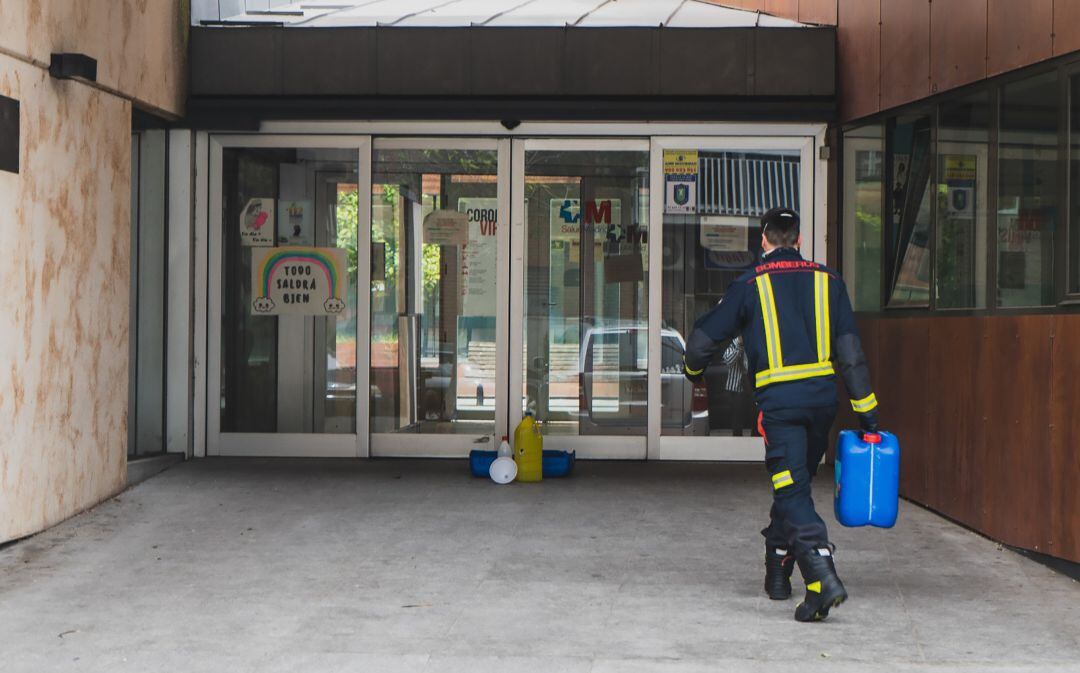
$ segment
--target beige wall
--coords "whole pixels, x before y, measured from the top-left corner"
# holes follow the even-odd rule
[[[0,525],[0,542],[32,534],[95,504],[122,489],[126,479],[130,230],[131,104],[179,116],[186,88],[183,60],[186,19],[181,3],[158,0],[114,0],[70,1],[0,0],[0,94],[20,101],[20,173],[0,172],[0,236],[8,261],[0,266]],[[53,51],[79,51],[98,59],[99,87],[51,78],[45,68]]]
[[[181,114],[186,90],[186,75],[182,66],[186,56],[186,37],[188,26],[188,2],[175,0],[0,0],[0,50],[20,58],[27,58],[46,65],[53,52],[80,52],[98,60],[98,82],[138,101],[140,106],[175,115]]]

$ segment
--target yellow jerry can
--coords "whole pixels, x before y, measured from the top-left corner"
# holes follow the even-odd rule
[[[543,457],[543,438],[540,432],[540,426],[528,412],[514,431],[514,459],[518,467],[517,482],[538,482],[542,480]]]

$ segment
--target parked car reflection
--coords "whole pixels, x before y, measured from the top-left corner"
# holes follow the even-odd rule
[[[579,395],[579,434],[628,434],[647,424],[648,397],[647,358],[648,328],[642,324],[590,327],[581,342],[579,365],[581,380]],[[682,369],[685,340],[676,330],[664,327],[661,331],[661,379],[662,399],[669,401],[661,406],[661,423],[664,428],[680,428],[686,435],[707,435],[709,431],[709,400],[704,383],[693,384],[684,377]]]

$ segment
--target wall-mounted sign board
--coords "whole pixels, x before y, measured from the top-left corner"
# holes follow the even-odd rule
[[[20,123],[19,118],[20,113],[18,101],[4,96],[0,96],[0,170],[15,173],[19,172]]]

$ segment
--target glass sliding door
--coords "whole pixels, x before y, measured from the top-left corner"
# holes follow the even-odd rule
[[[371,195],[371,288],[370,417],[373,455],[464,455],[470,448],[491,448],[506,426],[506,266],[508,233],[499,225],[506,220],[508,182],[503,175],[500,141],[386,140],[375,141]]]
[[[773,207],[787,207],[801,212],[803,255],[813,260],[812,139],[744,138],[721,140],[671,138],[654,142],[653,179],[664,184],[663,198],[653,203],[653,217],[662,223],[659,240],[654,243],[658,297],[650,320],[659,363],[651,370],[651,382],[659,403],[655,407],[649,458],[724,460],[759,460],[763,457],[756,421],[753,381],[741,337],[737,335],[728,341],[706,368],[704,380],[692,385],[682,374],[682,355],[695,321],[721,301],[732,281],[759,263],[761,252],[760,216]]]
[[[510,362],[514,398],[511,428],[525,412],[539,420],[549,448],[576,449],[581,456],[644,458],[648,418],[648,305],[649,157],[647,141],[525,140],[515,145],[515,270],[519,284],[512,292],[523,320],[513,322],[521,334],[511,340],[522,345]]]
[[[358,298],[361,223],[366,227],[367,199],[359,190],[367,160],[367,139],[298,138],[261,136],[216,138],[211,151],[212,188],[210,246],[211,290],[210,294],[209,389],[219,399],[208,420],[208,452],[212,454],[356,456],[358,452],[357,435],[361,384],[357,363],[360,354]]]
[[[208,455],[464,457],[473,449],[492,449],[528,413],[540,423],[547,449],[575,450],[580,458],[759,460],[761,451],[745,357],[737,342],[729,343],[697,387],[682,376],[682,358],[694,320],[721,299],[730,281],[757,262],[761,213],[776,205],[792,206],[803,215],[804,255],[824,261],[823,236],[814,237],[814,184],[825,179],[814,159],[815,136],[676,136],[587,138],[399,137],[260,134],[210,136],[207,233],[206,428]]]

